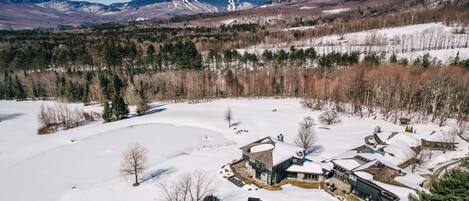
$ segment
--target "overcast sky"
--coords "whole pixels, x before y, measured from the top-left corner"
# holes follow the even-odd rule
[[[83,1],[93,2],[105,4],[110,4],[120,2],[127,2],[130,0],[85,0]]]

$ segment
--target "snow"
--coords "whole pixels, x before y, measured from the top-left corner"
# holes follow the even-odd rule
[[[307,161],[302,165],[293,165],[288,168],[287,171],[291,172],[306,173],[317,174],[321,174],[323,173],[322,168],[320,165],[312,162]]]
[[[289,42],[270,44],[262,44],[238,50],[242,52],[247,51],[247,52],[260,54],[265,50],[277,51],[283,49],[287,51],[292,46],[298,49],[304,49],[312,47],[320,54],[325,54],[333,52],[347,52],[356,51],[362,53],[375,52],[380,53],[385,52],[388,58],[394,51],[398,59],[406,58],[412,61],[428,53],[431,59],[435,58],[437,62],[448,63],[459,53],[460,59],[469,59],[469,34],[454,34],[454,29],[461,29],[461,26],[453,25],[447,25],[441,22],[429,23],[369,30],[339,35],[338,34]],[[283,29],[282,31],[304,31],[316,29],[320,29],[320,26],[303,26]]]
[[[304,150],[298,146],[282,142],[275,140],[275,148],[272,153],[272,162],[274,166],[283,162],[293,157],[300,158],[302,158],[296,154],[299,152],[303,152]]]
[[[321,11],[324,13],[329,14],[337,14],[351,10],[348,8],[337,8],[339,9],[333,9]]]
[[[228,181],[219,173],[222,166],[240,158],[242,154],[238,148],[261,138],[283,134],[285,143],[276,143],[274,150],[284,150],[275,153],[279,158],[290,157],[300,148],[294,145],[299,122],[306,116],[310,116],[317,120],[321,112],[308,110],[300,104],[301,99],[225,99],[195,104],[189,103],[153,103],[150,114],[142,116],[133,116],[127,119],[110,123],[94,122],[87,125],[49,135],[37,135],[38,122],[37,117],[41,104],[50,102],[32,101],[0,101],[0,179],[0,200],[17,201],[29,200],[46,201],[100,201],[104,200],[123,201],[133,200],[154,201],[161,197],[160,182],[177,180],[181,175],[198,170],[207,171],[215,177],[216,187],[215,195],[227,201],[247,200],[247,197],[258,197],[265,201],[288,200],[306,200],[331,201],[336,199],[322,190],[314,189],[303,189],[287,185],[280,191],[256,190],[251,184],[240,189]],[[387,131],[403,131],[404,127],[390,123],[380,119],[364,118],[349,116],[341,116],[342,122],[325,129],[316,129],[318,137],[317,145],[320,149],[307,157],[313,161],[322,161],[359,146],[363,144],[363,139],[378,125]],[[124,177],[119,174],[121,156],[128,145],[138,142],[148,149],[148,160],[147,169],[144,175],[158,175],[136,187],[131,186],[132,178]],[[450,126],[441,127],[432,124],[420,123],[413,125],[416,137],[430,139],[443,133],[455,122],[448,121]],[[463,156],[467,153],[468,144],[459,140],[458,151],[435,154],[433,160],[424,167],[436,167],[439,163]],[[238,134],[224,122],[224,111],[229,107],[233,112],[234,121],[239,123],[236,129],[247,129],[248,133]],[[85,111],[101,111],[101,107],[97,105],[85,106]],[[83,107],[81,104],[70,104],[75,107]],[[441,131],[431,135],[434,130]],[[134,112],[135,106],[129,107]],[[412,179],[404,177],[403,181]],[[278,112],[271,112],[275,108]]]
[[[300,26],[302,27],[298,27],[286,28],[282,30],[284,31],[302,31],[310,29],[314,29],[317,27],[315,26]]]
[[[265,151],[273,149],[275,147],[271,144],[260,144],[262,145],[258,145],[250,148],[250,152],[256,153],[257,152]]]
[[[410,200],[408,198],[410,194],[415,195],[416,193],[413,189],[397,186],[389,184],[388,184],[374,180],[372,180],[372,182],[379,186],[396,195],[400,198],[400,201],[406,201]]]
[[[298,9],[303,10],[313,9],[317,7],[307,6],[303,6]]]
[[[354,159],[340,159],[338,160],[334,160],[334,164],[335,163],[340,166],[348,170],[352,170],[360,166],[361,164],[357,161]]]
[[[357,171],[353,173],[363,179],[367,180],[371,180],[373,179],[373,175],[370,174],[366,172],[361,171]]]
[[[415,189],[419,189],[420,188],[420,184],[425,181],[425,178],[415,174],[413,174],[409,172],[404,170],[405,173],[407,173],[403,176],[398,176],[394,178],[394,180],[403,184],[407,186]]]

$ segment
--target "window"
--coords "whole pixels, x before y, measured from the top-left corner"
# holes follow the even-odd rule
[[[305,174],[304,177],[305,180],[317,180],[318,179],[318,175],[314,174]]]

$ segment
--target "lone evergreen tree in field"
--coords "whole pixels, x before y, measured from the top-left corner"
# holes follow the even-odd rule
[[[140,116],[146,114],[149,110],[148,100],[147,99],[145,95],[145,89],[142,82],[140,82],[139,99],[139,101],[137,105],[137,114]]]
[[[122,119],[128,115],[129,113],[128,105],[127,105],[123,99],[123,98],[120,93],[115,93],[112,99],[111,106],[113,117],[114,117],[113,120],[118,120]]]
[[[104,108],[102,113],[102,117],[105,122],[109,122],[113,121],[113,116],[111,108],[107,100],[106,102],[105,100],[104,104]]]

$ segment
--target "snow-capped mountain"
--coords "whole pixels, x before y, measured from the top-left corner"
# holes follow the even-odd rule
[[[108,5],[83,1],[57,0],[0,0],[0,28],[21,28],[44,27],[50,27],[60,25],[76,25],[84,23],[90,23],[116,21],[124,21],[140,19],[165,18],[180,15],[187,15],[201,13],[209,13],[242,10],[252,8],[270,1],[268,0],[135,0],[125,3],[116,3]]]

